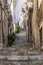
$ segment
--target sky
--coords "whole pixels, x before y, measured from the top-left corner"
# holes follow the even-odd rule
[[[15,14],[14,13],[15,17],[14,17],[16,22],[20,21],[19,20],[20,15],[21,13],[21,9],[24,2],[23,0],[17,0],[17,4],[15,8],[15,12],[14,10]]]
[[[22,0],[17,0],[17,4],[15,8],[15,9],[14,13],[15,12],[14,16],[15,14],[14,19],[17,23],[18,22],[20,18],[20,15],[22,15],[22,8],[24,5],[24,1]],[[31,6],[30,3],[29,5]]]

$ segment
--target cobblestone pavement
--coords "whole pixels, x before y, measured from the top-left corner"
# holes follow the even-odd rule
[[[30,61],[0,61],[0,65],[43,65],[43,61],[32,61],[28,60]]]

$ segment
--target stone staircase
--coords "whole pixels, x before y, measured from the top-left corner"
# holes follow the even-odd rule
[[[43,61],[36,61],[38,60],[34,61],[29,60],[31,61],[9,61],[5,60],[7,61],[0,61],[0,65],[43,65]]]
[[[26,40],[25,33],[20,33],[16,35],[18,36],[17,37],[13,45],[11,46],[13,47],[7,47],[3,46],[2,49],[0,46],[0,55],[7,56],[23,56],[36,55],[42,55],[43,53],[41,54],[39,50],[33,49],[35,48],[29,47],[31,46],[27,44],[29,44]],[[23,36],[20,35],[22,34]]]
[[[8,47],[4,48],[6,47],[0,49],[0,57],[1,55],[6,56],[25,56],[34,55],[32,56],[37,55],[43,55],[43,51],[39,51],[31,48],[29,48],[25,46],[19,46],[15,45],[15,47],[11,46],[13,47],[10,47],[6,48]]]

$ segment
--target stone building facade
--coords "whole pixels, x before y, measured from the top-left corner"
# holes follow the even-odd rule
[[[11,12],[9,7],[8,6],[7,0],[0,0],[0,27],[1,25],[0,29],[1,33],[0,31],[0,43],[3,44],[7,44],[7,37],[9,33],[8,30],[9,32],[9,28],[12,28],[13,30],[13,24],[11,19],[10,18]],[[10,22],[10,27],[9,25]]]
[[[1,25],[0,30],[1,31],[0,34],[1,32],[0,36],[1,34],[0,38],[1,37],[0,41],[1,40],[0,44],[4,45],[3,44],[3,43],[7,43],[8,30],[8,17],[7,19],[8,15],[6,8],[7,1],[5,0],[0,0],[1,6],[0,4],[1,8],[0,6],[1,12],[0,11],[1,15],[1,20],[0,27]]]
[[[2,6],[0,2],[0,32],[1,30],[0,35],[0,45],[2,45]]]
[[[24,13],[28,12],[28,16],[26,13],[27,18],[26,19],[26,28],[27,36],[26,34],[27,38],[27,39],[30,43],[32,45],[37,49],[40,49],[43,45],[43,0],[42,1],[40,5],[40,8],[39,6],[38,8],[39,4],[38,0],[31,0],[29,1],[33,3],[33,7],[28,9],[27,11],[25,7],[24,11],[25,10],[24,12],[26,12]]]
[[[38,9],[38,4],[39,4],[38,0],[34,0],[33,3],[34,6],[33,7],[32,20],[32,37],[34,40],[34,46],[36,49],[40,49],[43,45],[43,0],[42,1],[39,8]]]
[[[40,39],[40,47],[43,48],[43,0],[42,1],[41,5],[40,3],[39,14],[39,23],[40,21],[39,27]]]
[[[35,48],[39,48],[39,35],[38,22],[38,0],[34,0],[33,5],[34,5],[33,8],[32,21],[32,33],[34,37],[35,47]]]

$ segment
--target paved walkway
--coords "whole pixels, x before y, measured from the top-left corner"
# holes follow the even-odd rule
[[[35,60],[31,61],[33,60],[25,61],[11,61],[3,60],[5,61],[0,61],[0,65],[43,65],[43,61],[39,61]]]
[[[32,48],[33,47],[30,48],[29,44],[26,40],[26,32],[24,31],[19,32],[21,33],[16,34],[16,39],[13,45],[11,46],[13,47],[4,48],[1,50],[0,51],[0,55],[9,56],[15,55],[18,56],[23,56],[36,55],[40,55],[40,52]],[[43,50],[42,53],[43,55]]]
[[[0,47],[0,65],[43,65],[43,55],[41,54],[40,56],[40,52],[35,50],[35,49],[30,48],[28,44],[29,44],[26,40],[26,32],[24,31],[22,31],[18,34],[16,34],[16,39],[13,45],[12,46],[12,47],[3,48],[2,50]],[[43,52],[42,51],[42,53],[43,53]]]
[[[26,44],[27,45],[29,43],[26,43],[26,31],[20,31],[20,33],[16,34],[16,41],[15,39],[14,45],[14,47],[16,43],[17,46],[22,46]]]

